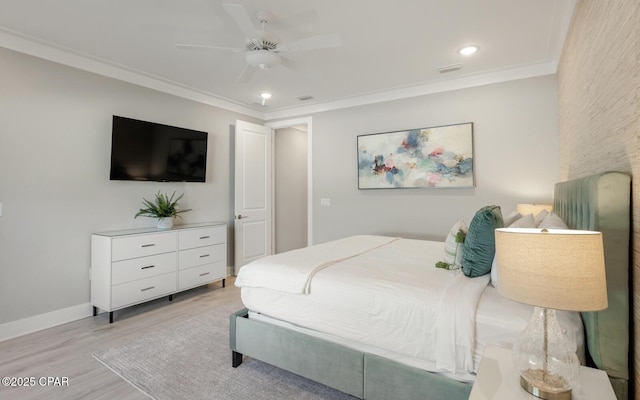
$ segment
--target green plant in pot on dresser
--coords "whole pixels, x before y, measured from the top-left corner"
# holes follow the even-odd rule
[[[179,214],[184,212],[191,211],[191,209],[180,209],[178,204],[185,194],[181,194],[176,198],[176,192],[174,191],[170,198],[165,192],[164,194],[158,191],[153,202],[144,198],[142,202],[145,207],[139,209],[134,218],[141,216],[159,219],[158,220],[157,227],[163,229],[168,229],[173,227],[174,218],[181,217]]]

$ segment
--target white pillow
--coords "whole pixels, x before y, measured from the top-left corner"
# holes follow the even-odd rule
[[[496,256],[494,254],[490,275],[491,284],[496,288],[498,287],[497,268],[496,260]]]
[[[545,209],[544,209],[540,211],[534,218],[536,225],[536,227],[540,225],[545,218],[549,215],[549,211],[548,211]]]
[[[539,228],[544,229],[569,229],[565,222],[555,213],[551,212],[538,226]]]
[[[514,211],[509,214],[503,218],[503,226],[507,227],[511,225],[513,223],[521,218],[522,218],[522,216],[519,212],[515,211]]]
[[[536,223],[532,214],[527,214],[527,215],[517,220],[507,227],[512,228],[535,228],[537,227]]]
[[[466,235],[468,228],[465,222],[462,220],[454,224],[450,230],[445,241],[445,252],[443,262],[450,265],[448,269],[460,269],[464,243],[456,243],[456,238],[460,230]]]

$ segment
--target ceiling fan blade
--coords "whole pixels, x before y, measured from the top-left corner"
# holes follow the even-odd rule
[[[334,47],[338,47],[342,45],[342,42],[340,36],[336,34],[328,34],[324,35],[318,35],[305,38],[278,46],[277,51],[286,51],[290,52],[311,50]]]
[[[250,16],[242,5],[238,4],[224,3],[223,7],[227,13],[241,30],[245,35],[246,39],[254,39],[259,38],[257,31]]]
[[[249,81],[255,72],[255,68],[254,68],[247,64],[240,74],[236,80],[237,83],[245,83]]]
[[[235,48],[220,46],[210,45],[188,44],[176,44],[176,48],[177,47],[181,49],[194,50],[219,50],[237,52],[243,52],[247,49],[239,48]]]
[[[283,58],[281,65],[286,68],[294,72],[302,75],[308,79],[313,81],[321,79],[323,75],[321,72],[315,70],[311,70],[300,67],[297,63],[292,60],[287,58]]]

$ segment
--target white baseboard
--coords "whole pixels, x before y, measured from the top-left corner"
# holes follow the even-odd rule
[[[70,307],[6,323],[0,325],[0,342],[55,326],[81,319],[93,315],[93,309],[91,303],[86,303]],[[227,266],[228,275],[234,275],[234,266]]]
[[[93,315],[93,310],[90,303],[86,303],[78,305],[18,320],[0,324],[0,342],[20,336],[70,322]]]

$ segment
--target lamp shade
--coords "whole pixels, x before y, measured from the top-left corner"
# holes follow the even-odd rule
[[[554,230],[504,228],[495,230],[496,260],[499,285],[498,290],[503,296],[516,301],[540,307],[576,311],[594,311],[604,309],[608,307],[602,238],[601,232],[573,230]]]

